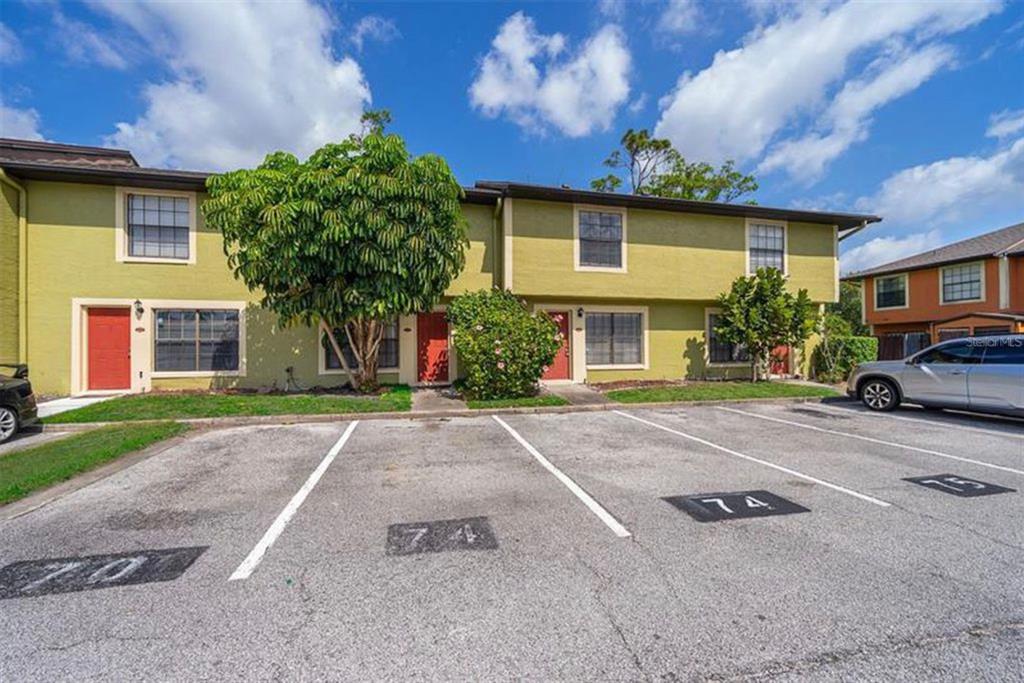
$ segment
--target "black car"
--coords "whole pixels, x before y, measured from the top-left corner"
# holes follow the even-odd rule
[[[15,369],[12,375],[0,374],[0,444],[12,438],[20,430],[38,422],[36,402],[35,396],[28,378],[28,366],[11,366]]]

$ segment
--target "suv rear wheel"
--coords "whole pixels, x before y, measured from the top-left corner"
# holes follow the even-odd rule
[[[889,380],[880,378],[866,380],[860,389],[860,397],[865,406],[872,410],[885,412],[894,410],[900,403],[898,391],[894,383]]]
[[[0,407],[0,443],[6,442],[17,432],[18,424],[17,416],[11,408],[4,407]]]

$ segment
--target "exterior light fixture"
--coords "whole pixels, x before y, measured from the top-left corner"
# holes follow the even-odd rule
[[[584,309],[581,307],[579,307],[576,312],[577,316],[577,317],[582,318],[584,317]]]
[[[144,308],[142,303],[140,300],[136,299],[133,304],[135,313],[137,318],[141,319],[144,312]]]

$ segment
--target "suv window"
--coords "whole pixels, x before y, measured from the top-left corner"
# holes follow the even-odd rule
[[[982,363],[988,365],[1009,365],[1013,364],[1024,365],[1024,340],[1015,340],[1011,339],[988,345],[984,345],[984,355]]]
[[[965,342],[958,342],[933,349],[917,357],[916,362],[920,364],[977,364],[981,355],[981,349]]]

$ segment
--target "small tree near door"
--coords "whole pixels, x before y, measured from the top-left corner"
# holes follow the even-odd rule
[[[448,306],[448,317],[453,329],[453,341],[461,368],[465,375],[466,391],[472,398],[484,400],[530,396],[536,392],[539,380],[553,360],[563,341],[563,336],[557,324],[545,312],[530,312],[522,301],[510,292],[502,290],[483,290],[457,296]]]
[[[767,376],[773,350],[779,347],[801,347],[817,327],[819,315],[817,308],[810,300],[804,288],[794,295],[786,290],[784,276],[775,268],[760,268],[755,275],[737,278],[733,283],[729,292],[718,296],[717,304],[721,310],[715,330],[717,336],[723,341],[745,346],[751,360],[751,377],[754,382]]]
[[[390,118],[387,112],[370,112],[363,116],[364,132],[318,149],[304,163],[285,151],[269,154],[260,166],[212,176],[206,181],[210,197],[202,207],[208,225],[221,231],[229,266],[251,291],[259,291],[261,306],[277,313],[283,324],[317,325],[345,369],[354,389],[371,390],[377,386],[377,360],[386,322],[399,315],[432,309],[463,267],[468,239],[460,202],[463,192],[445,161],[437,155],[410,156],[401,137],[383,132]],[[350,369],[334,330],[342,330],[358,364]]]

